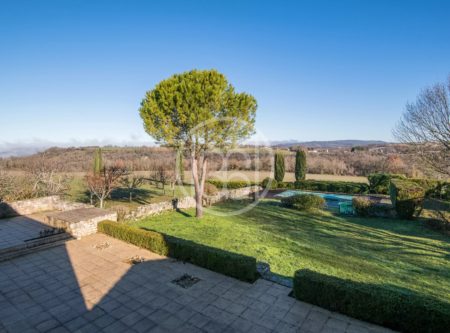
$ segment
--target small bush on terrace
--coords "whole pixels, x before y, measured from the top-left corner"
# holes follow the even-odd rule
[[[219,273],[223,274],[245,281],[253,282],[256,277],[256,259],[251,257],[195,243],[194,242],[166,235],[153,231],[140,229],[116,222],[108,221],[103,221],[98,224],[98,231],[110,236],[149,250],[158,254],[171,257],[203,267]]]
[[[411,219],[413,215],[416,210],[422,203],[425,196],[425,189],[414,182],[409,180],[397,179],[392,179],[390,186],[390,195],[393,207],[394,207],[399,217],[402,218]]]
[[[323,198],[316,195],[308,194],[300,194],[289,197],[283,198],[282,197],[281,202],[282,206],[299,210],[304,210],[321,209],[325,206],[325,201]]]

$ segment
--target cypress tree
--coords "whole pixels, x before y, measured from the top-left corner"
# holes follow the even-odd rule
[[[282,182],[284,178],[285,172],[285,165],[284,156],[281,152],[277,152],[275,153],[274,170],[274,177],[277,182]]]
[[[94,156],[94,172],[95,174],[99,174],[101,171],[103,167],[102,157],[102,153],[101,148],[98,148],[95,153]]]
[[[184,180],[184,171],[183,154],[183,150],[181,147],[177,149],[176,158],[176,179],[177,183],[183,184]]]
[[[296,181],[300,181],[305,179],[306,175],[306,171],[307,167],[306,162],[306,155],[304,151],[299,149],[296,153],[295,162],[295,177]]]

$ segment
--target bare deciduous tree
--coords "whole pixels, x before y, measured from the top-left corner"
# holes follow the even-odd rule
[[[414,103],[408,103],[405,111],[399,123],[393,132],[395,137],[401,142],[413,145],[417,156],[433,170],[438,173],[446,177],[450,176],[450,75],[447,84],[437,84],[422,91]]]
[[[133,194],[135,190],[139,188],[143,184],[144,180],[144,178],[135,174],[130,173],[121,178],[121,185],[128,189],[129,195],[129,201],[132,202],[133,198]]]
[[[127,173],[125,168],[118,165],[113,165],[115,166],[103,167],[99,173],[91,172],[85,177],[88,188],[91,193],[99,200],[99,204],[100,208],[103,208],[105,199],[110,195],[113,190],[119,186],[121,177]]]

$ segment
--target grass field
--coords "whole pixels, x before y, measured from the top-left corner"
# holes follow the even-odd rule
[[[273,177],[273,173],[268,171],[251,171],[231,170],[226,172],[220,171],[215,171],[209,172],[209,178],[216,178],[222,180],[240,180],[261,181],[267,177]],[[316,174],[307,174],[306,177],[307,180],[315,180],[338,181],[346,181],[353,182],[368,183],[367,177],[357,176],[324,175]],[[294,173],[290,173],[286,172],[285,176],[284,181],[291,182],[295,181]]]
[[[267,200],[260,203],[255,209],[237,216],[217,216],[211,213],[227,213],[241,208],[243,203],[231,202],[215,206],[200,220],[192,217],[195,211],[191,210],[181,213],[173,212],[141,220],[132,224],[138,227],[154,230],[215,247],[256,257],[260,261],[269,262],[272,272],[291,277],[296,269],[308,268],[324,273],[344,278],[381,285],[391,288],[409,290],[432,296],[448,302],[450,298],[450,238],[426,228],[418,221],[413,221],[335,216],[328,212],[306,213],[279,207],[275,202]]]

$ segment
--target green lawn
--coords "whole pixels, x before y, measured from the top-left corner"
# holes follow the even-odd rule
[[[393,288],[403,288],[429,295],[446,301],[450,300],[450,237],[442,235],[426,228],[418,221],[409,221],[369,218],[341,217],[327,212],[305,213],[279,207],[274,201],[262,201],[256,208],[243,214],[234,216],[216,216],[207,212],[201,221],[193,217],[194,211],[174,212],[144,219],[134,223],[135,226],[158,231],[200,243],[256,257],[258,260],[270,263],[272,272],[291,277],[296,269],[308,268],[327,274],[358,281],[378,284]],[[240,208],[243,203],[231,202],[211,207],[213,212],[226,213]]]
[[[187,195],[192,195],[193,191],[193,187],[189,185],[180,186],[176,185],[173,190],[167,184],[164,190],[160,187],[146,183],[134,191],[132,202],[129,201],[129,191],[125,188],[119,188],[114,190],[111,194],[111,198],[108,198],[105,203],[105,208],[116,208],[121,207],[127,209],[134,209],[141,205],[164,201],[169,201],[174,197],[183,197]],[[89,195],[85,184],[83,178],[79,177],[73,177],[69,185],[69,188],[66,194],[66,198],[73,201],[88,203],[89,201]]]

